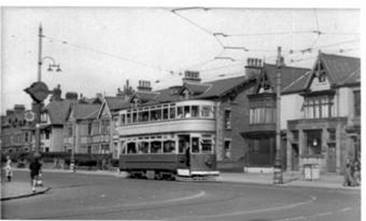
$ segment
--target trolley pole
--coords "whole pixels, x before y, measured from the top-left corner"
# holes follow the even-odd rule
[[[281,149],[281,70],[283,59],[281,55],[281,47],[278,47],[277,52],[277,59],[276,61],[277,69],[276,96],[276,152],[274,166],[273,183],[276,184],[283,184],[282,164]]]

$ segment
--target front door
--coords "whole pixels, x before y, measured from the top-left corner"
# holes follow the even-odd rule
[[[291,154],[292,152],[291,161],[292,159],[291,165],[292,163],[292,168],[290,168],[294,171],[298,171],[299,169],[299,151],[298,144],[292,144],[292,149]]]
[[[329,144],[328,149],[328,158],[327,160],[328,172],[336,172],[336,145],[334,144]]]

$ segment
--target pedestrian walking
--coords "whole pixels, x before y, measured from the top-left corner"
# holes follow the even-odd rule
[[[360,172],[361,168],[360,162],[356,159],[353,164],[353,174],[354,184],[357,186],[359,186],[361,181],[361,176]]]
[[[345,169],[344,174],[344,181],[343,185],[346,186],[352,186],[354,185],[353,172],[352,166],[351,162],[349,158],[347,158],[346,161]]]
[[[34,157],[34,158],[30,164],[29,167],[30,171],[31,181],[32,191],[34,192],[36,191],[37,183],[38,179],[39,181],[39,177],[42,165],[39,161],[39,159],[38,157]]]
[[[7,155],[7,160],[5,168],[5,172],[7,179],[8,182],[11,182],[13,174],[12,167],[12,162],[9,155],[8,157]]]

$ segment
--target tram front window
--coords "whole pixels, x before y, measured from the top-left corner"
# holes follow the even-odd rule
[[[199,117],[199,106],[193,106],[191,107],[192,109],[192,114],[191,112],[192,117]]]
[[[193,139],[192,137],[192,153],[199,153],[200,149],[199,151],[199,138],[194,137]]]
[[[212,140],[210,139],[203,139],[202,142],[202,152],[211,152],[212,150]]]

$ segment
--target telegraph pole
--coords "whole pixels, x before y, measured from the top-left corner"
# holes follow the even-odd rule
[[[276,151],[274,167],[273,182],[275,184],[283,184],[282,164],[281,149],[281,68],[283,64],[283,59],[281,55],[281,47],[277,47],[277,57],[276,62],[277,68],[277,72],[276,79],[277,77],[276,86]]]

